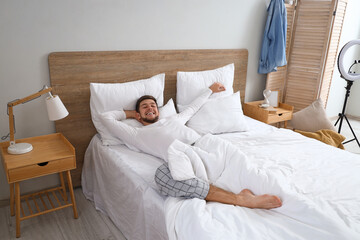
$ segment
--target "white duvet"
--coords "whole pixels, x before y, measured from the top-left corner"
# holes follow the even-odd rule
[[[207,135],[200,139],[193,147],[175,141],[169,149],[169,168],[174,178],[180,180],[196,176],[224,189],[237,193],[246,188],[250,189],[255,195],[268,193],[279,196],[283,203],[282,207],[270,210],[252,209],[206,201],[198,199],[184,200],[169,197],[166,201],[166,218],[168,235],[170,239],[327,239],[360,239],[360,156],[324,144],[315,140],[309,139],[289,130],[267,127],[257,131],[252,131],[247,134],[231,134],[219,136]]]

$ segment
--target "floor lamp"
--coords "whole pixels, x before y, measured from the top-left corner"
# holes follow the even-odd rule
[[[347,86],[345,87],[346,91],[343,107],[342,111],[343,112],[339,113],[339,117],[335,123],[335,127],[336,126],[340,120],[340,122],[338,130],[338,133],[340,133],[342,127],[343,119],[345,119],[354,137],[354,138],[343,143],[344,144],[348,143],[355,140],[360,148],[360,144],[358,139],[345,113],[348,98],[350,95],[350,90],[352,86],[354,81],[360,79],[360,74],[356,74],[355,72],[351,72],[351,68],[356,64],[360,63],[360,60],[357,61],[355,60],[348,70],[345,69],[344,64],[344,58],[345,54],[350,47],[354,45],[360,45],[360,39],[356,39],[351,41],[344,45],[339,54],[338,61],[338,68],[341,75],[341,77],[347,81]]]

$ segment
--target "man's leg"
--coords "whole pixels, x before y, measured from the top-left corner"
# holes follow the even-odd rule
[[[178,197],[187,198],[198,198],[203,199],[207,196],[209,191],[209,187],[210,187],[208,183],[197,178],[190,179],[182,181],[178,181],[173,179],[172,177],[167,163],[162,164],[156,171],[155,176],[155,181],[159,187],[160,193],[166,196]]]
[[[277,196],[264,194],[257,196],[247,189],[242,190],[238,195],[233,193],[209,184],[196,178],[182,181],[177,181],[173,179],[167,164],[167,162],[158,168],[155,175],[155,180],[162,194],[166,196],[189,198],[197,198],[204,199],[207,201],[211,201],[240,206],[251,208],[260,208],[269,209],[281,206],[281,200]]]
[[[269,209],[273,208],[280,207],[282,204],[281,200],[277,196],[265,194],[256,196],[250,190],[246,189],[242,190],[240,193],[236,194],[229,192],[225,190],[212,185],[210,187],[208,194],[205,199],[205,200],[240,206],[251,208],[258,208]]]

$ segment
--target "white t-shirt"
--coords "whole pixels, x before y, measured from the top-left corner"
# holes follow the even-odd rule
[[[175,139],[187,144],[191,144],[201,137],[199,134],[192,129],[186,126],[185,124],[201,107],[208,99],[212,92],[210,89],[206,89],[201,95],[188,106],[185,110],[178,114],[172,116],[168,118],[162,119],[150,125],[139,127],[132,127],[120,121],[125,119],[126,115],[123,110],[119,110],[102,113],[100,119],[104,126],[116,137],[120,138],[129,148],[134,149],[134,148],[141,151],[163,159],[167,161],[167,152],[168,148]]]

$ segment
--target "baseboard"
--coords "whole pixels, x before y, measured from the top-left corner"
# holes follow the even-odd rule
[[[357,116],[346,114],[347,118],[351,120],[353,120],[360,121],[360,116]],[[330,122],[331,121],[334,121],[338,119],[339,116],[338,115],[336,116],[329,117]]]
[[[360,121],[360,116],[346,115],[348,118],[349,119]]]
[[[8,199],[3,199],[5,200],[0,200],[0,208],[3,207],[8,206],[10,204],[10,200]]]

